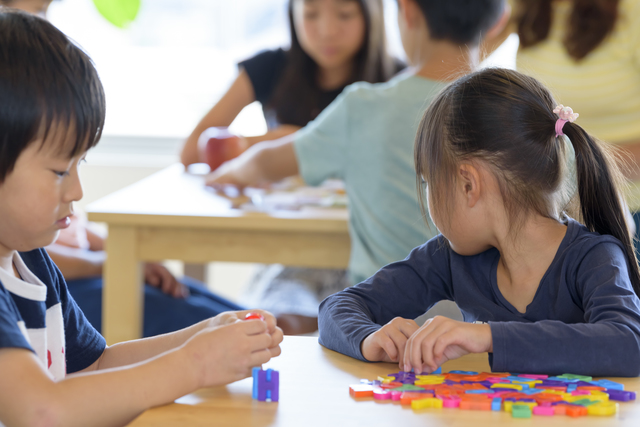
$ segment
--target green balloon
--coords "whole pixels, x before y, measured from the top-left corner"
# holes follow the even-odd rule
[[[120,28],[126,28],[136,17],[139,11],[141,3],[141,0],[93,0],[93,2],[100,14],[112,24]]]

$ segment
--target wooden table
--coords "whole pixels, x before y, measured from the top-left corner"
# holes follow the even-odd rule
[[[103,333],[109,344],[141,337],[143,301],[141,261],[157,261],[171,259],[200,264],[215,261],[273,263],[297,266],[324,268],[347,268],[350,250],[350,241],[348,233],[348,212],[344,209],[323,209],[296,211],[279,211],[271,213],[245,212],[231,207],[231,201],[204,187],[202,177],[185,173],[182,165],[178,164],[169,167],[141,181],[91,204],[87,208],[89,220],[107,223],[109,230],[106,246],[108,260],[104,272],[103,311]]]
[[[543,425],[547,427],[562,426],[640,426],[640,402],[620,402],[620,411],[616,417],[583,417],[576,419],[565,416],[544,417],[536,416],[529,420],[513,419],[510,413],[502,412],[469,411],[456,409],[428,409],[415,411],[396,402],[379,403],[370,398],[355,400],[349,396],[348,385],[358,383],[361,378],[375,379],[379,376],[398,371],[398,365],[382,363],[376,364],[364,363],[324,348],[317,343],[317,338],[286,336],[282,345],[282,354],[263,367],[280,370],[280,401],[276,403],[258,402],[251,399],[252,379],[246,379],[227,386],[203,389],[178,399],[176,403],[148,410],[130,425],[135,427],[160,426],[256,426],[301,427],[321,426],[325,427],[388,426],[463,426],[486,427],[504,424],[519,426]],[[443,367],[443,371],[456,370],[490,371],[486,354],[474,354],[446,363]],[[627,390],[640,391],[640,378],[609,378],[625,384]]]

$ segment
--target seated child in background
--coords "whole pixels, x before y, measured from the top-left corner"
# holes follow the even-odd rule
[[[552,95],[536,80],[511,70],[489,69],[464,77],[449,86],[431,102],[420,125],[416,139],[415,158],[418,181],[422,179],[431,218],[442,234],[413,250],[405,260],[390,264],[360,284],[326,299],[320,307],[320,342],[327,347],[362,360],[396,362],[405,371],[432,372],[445,362],[468,353],[489,352],[492,371],[556,374],[570,372],[595,376],[636,376],[640,374],[640,275],[620,197],[621,175],[608,147],[588,134],[573,121],[576,117],[569,109],[557,107]],[[444,298],[456,301],[467,323],[436,316],[420,327],[411,319]],[[584,226],[564,214],[574,184],[567,173],[569,144],[574,147],[580,208]]]
[[[335,99],[347,85],[359,81],[374,83],[387,81],[405,66],[389,54],[387,48],[382,0],[288,0],[288,12],[289,32],[291,37],[289,49],[266,50],[238,64],[239,74],[229,89],[201,120],[182,146],[181,160],[184,165],[206,161],[199,154],[198,141],[202,133],[209,127],[229,127],[245,106],[257,101],[261,103],[268,130],[267,134],[251,137],[243,137],[242,145],[246,148],[264,140],[272,140],[291,134],[311,121]]]
[[[435,235],[435,228],[429,229],[423,225],[416,193],[413,159],[413,143],[420,116],[431,100],[450,80],[475,68],[479,62],[479,44],[483,35],[497,34],[507,19],[504,0],[399,0],[398,19],[403,45],[408,58],[415,69],[382,84],[357,83],[350,86],[314,121],[290,137],[256,144],[239,157],[224,164],[209,177],[208,183],[215,186],[230,184],[243,186],[275,181],[299,173],[308,185],[316,185],[328,178],[339,178],[345,181],[350,213],[349,228],[352,245],[348,271],[350,285],[368,278],[384,265],[404,258],[409,251]],[[315,331],[317,318],[313,317],[312,327]]]
[[[50,23],[31,15],[0,9],[0,173],[0,344],[0,423],[6,425],[62,425],[66,426],[125,425],[147,408],[169,403],[181,396],[202,387],[224,384],[250,376],[252,367],[259,366],[279,354],[282,334],[271,314],[262,311],[265,320],[240,321],[248,312],[227,312],[174,333],[107,346],[100,334],[89,324],[69,293],[62,275],[42,248],[55,241],[59,231],[69,225],[73,202],[83,197],[77,169],[88,149],[98,143],[104,123],[105,111],[104,91],[91,60]]]
[[[143,336],[148,337],[178,330],[215,316],[225,311],[244,309],[240,306],[207,290],[204,284],[189,277],[175,278],[167,268],[157,263],[144,263],[144,311]],[[71,225],[61,231],[55,243],[45,248],[65,279],[69,291],[89,322],[100,332],[102,319],[102,291],[103,285],[102,272],[106,254],[104,250],[105,237],[79,212],[71,216]]]

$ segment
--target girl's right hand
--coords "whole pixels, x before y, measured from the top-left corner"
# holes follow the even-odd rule
[[[268,362],[271,358],[279,355],[281,351],[279,345],[282,341],[282,332],[277,327],[273,334],[269,334],[267,322],[257,320],[239,321],[223,326],[205,328],[193,336],[180,348],[186,355],[186,363],[191,367],[197,388],[223,385],[249,377],[253,368]]]
[[[403,360],[406,342],[419,327],[414,320],[396,317],[385,325],[380,329],[365,338],[361,345],[361,350],[364,358],[373,362],[379,361],[386,362],[398,362]]]

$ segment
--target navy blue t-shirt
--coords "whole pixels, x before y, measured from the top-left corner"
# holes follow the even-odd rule
[[[106,341],[89,323],[69,293],[63,277],[44,249],[38,249],[28,252],[15,254],[13,261],[22,281],[0,268],[0,348],[21,348],[33,350],[55,380],[60,380],[68,373],[76,372],[86,368],[95,362],[102,354],[106,347]]]
[[[596,376],[640,376],[640,300],[633,290],[628,273],[628,264],[621,243],[615,238],[590,232],[574,220],[568,218],[566,234],[549,268],[541,280],[536,294],[524,313],[520,312],[503,297],[497,285],[497,266],[501,254],[494,248],[473,256],[461,256],[452,250],[443,236],[439,235],[412,251],[405,260],[390,264],[362,283],[329,297],[322,302],[319,313],[320,344],[363,361],[360,345],[365,338],[396,317],[416,318],[441,300],[455,300],[467,322],[481,321],[490,323],[493,340],[493,351],[490,360],[493,371],[551,374],[572,373]]]

